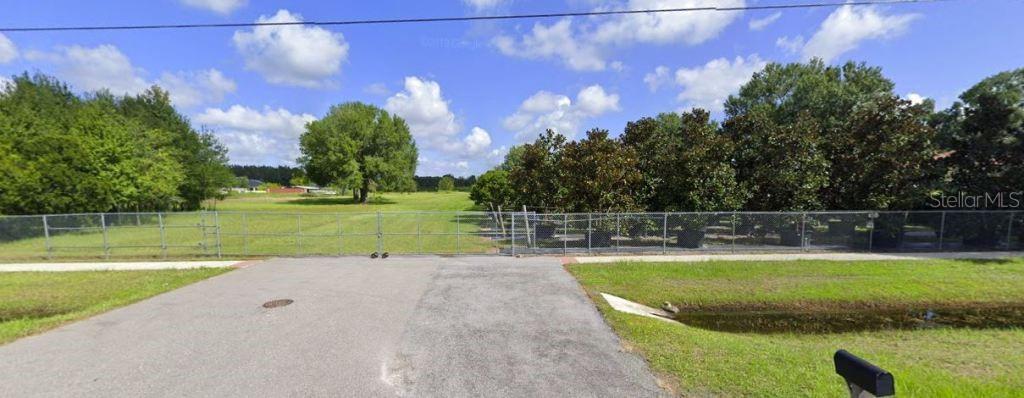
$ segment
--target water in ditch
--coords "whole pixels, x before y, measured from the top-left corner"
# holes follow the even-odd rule
[[[741,333],[840,333],[862,331],[897,330],[914,330],[940,328],[970,328],[974,329],[1007,328],[1024,328],[1024,303],[1005,304],[1001,303],[976,304],[892,306],[881,308],[851,308],[807,311],[795,310],[774,310],[770,309],[746,310],[731,309],[721,310],[680,311],[675,319],[685,324],[711,330]]]

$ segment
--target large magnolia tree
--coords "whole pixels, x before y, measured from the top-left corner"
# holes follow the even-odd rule
[[[1024,190],[1024,68],[997,74],[982,81],[962,94],[959,101],[953,104],[951,108],[935,116],[942,141],[949,150],[944,155],[944,164],[948,170],[949,181],[946,189],[951,193],[963,192],[972,195],[991,194]]]
[[[828,181],[820,185],[819,206],[829,209],[880,209],[909,206],[912,202],[921,203],[921,194],[934,170],[933,158],[938,154],[933,132],[926,121],[931,104],[914,105],[897,99],[893,92],[894,84],[882,74],[881,69],[851,62],[838,66],[827,65],[818,59],[807,63],[769,64],[725,102],[726,119],[750,118],[752,113],[763,113],[756,118],[766,118],[779,129],[805,130],[812,125],[818,141],[814,146],[829,163],[826,170],[818,170]],[[768,163],[747,165],[764,169],[740,173],[769,175],[777,165]],[[801,151],[793,151],[793,157],[818,156],[802,146]],[[811,204],[804,200],[796,200],[797,208]],[[796,166],[800,159],[786,159],[791,166]],[[745,151],[758,151],[758,147],[744,147]],[[818,167],[816,161],[807,167]],[[789,210],[788,207],[769,210]]]

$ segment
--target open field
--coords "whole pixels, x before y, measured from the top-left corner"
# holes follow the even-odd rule
[[[656,307],[667,300],[678,306],[684,314],[690,311],[786,311],[805,315],[820,311],[838,311],[851,308],[898,307],[1017,305],[1024,304],[1024,260],[848,262],[803,261],[795,262],[729,262],[654,264],[628,263],[569,266],[619,335],[649,360],[653,368],[677,385],[680,395],[772,396],[842,396],[845,392],[841,378],[833,373],[832,356],[836,349],[844,348],[894,373],[899,396],[1018,396],[1024,389],[1024,330],[1017,328],[962,329],[945,327],[836,333],[768,332],[728,332],[670,323],[634,316],[612,310],[597,293],[604,292]]]
[[[219,256],[233,258],[273,255],[312,255],[367,254],[378,250],[376,236],[379,223],[385,234],[383,250],[395,253],[484,253],[496,250],[497,243],[489,238],[491,219],[486,214],[472,211],[473,205],[465,192],[438,193],[431,192],[386,194],[377,196],[368,204],[353,203],[349,197],[313,197],[257,194],[237,195],[211,205],[218,213],[204,212],[131,215],[125,214],[89,215],[48,216],[47,221],[50,234],[49,243],[44,235],[41,217],[12,217],[1,220],[13,235],[0,235],[0,261],[37,261],[41,259],[150,258],[185,258]]]
[[[223,201],[207,201],[206,206],[209,210],[230,211],[316,212],[333,212],[354,213],[385,211],[471,211],[476,210],[467,192],[444,192],[385,193],[372,195],[367,205],[354,202],[350,196],[303,196],[295,194],[261,194],[255,193],[233,194]]]
[[[217,275],[230,271],[230,268],[204,268],[185,270],[52,272],[22,272],[0,273],[0,345],[21,337],[51,329],[65,323],[84,318],[122,306]]]

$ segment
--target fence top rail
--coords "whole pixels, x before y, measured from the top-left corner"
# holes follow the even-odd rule
[[[585,216],[589,215],[598,216],[650,216],[673,215],[716,215],[720,216],[735,215],[740,216],[751,215],[868,215],[873,213],[880,214],[939,214],[943,213],[958,214],[981,214],[985,213],[996,214],[1013,214],[1023,211],[1016,209],[1003,209],[999,210],[843,210],[831,211],[827,210],[813,211],[781,211],[777,212],[767,211],[724,211],[702,212],[575,212],[555,213],[517,212],[504,212],[504,214],[513,214],[517,216],[542,217],[570,215],[568,216]]]
[[[634,216],[699,215],[720,216],[735,215],[739,216],[750,215],[856,215],[883,214],[1014,214],[1024,212],[1022,209],[956,209],[950,210],[926,209],[924,210],[827,210],[805,211],[722,211],[700,212],[570,212],[544,213],[516,211],[505,211],[499,212],[468,210],[413,210],[338,212],[315,211],[305,212],[283,211],[203,210],[197,211],[171,212],[107,212],[85,213],[58,213],[27,215],[8,215],[0,214],[0,219],[52,217],[125,216],[191,215],[196,216],[215,213],[233,215],[237,214],[279,216],[364,216],[422,214],[479,216],[510,215],[522,217],[579,216]]]

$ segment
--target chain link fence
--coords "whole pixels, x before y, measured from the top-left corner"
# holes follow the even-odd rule
[[[419,212],[332,213],[220,212],[64,214],[29,216],[0,216],[0,262],[51,259],[180,258],[215,257],[363,255],[378,251],[396,254],[547,254],[551,255],[610,254],[672,254],[706,252],[860,251],[878,252],[1020,250],[1024,245],[1024,213],[1016,211],[791,212],[645,213]]]

